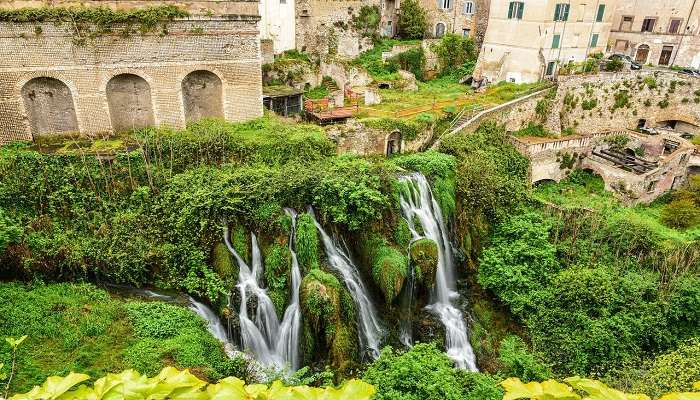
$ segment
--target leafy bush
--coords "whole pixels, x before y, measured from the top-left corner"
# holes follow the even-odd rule
[[[437,55],[439,62],[441,75],[449,75],[453,73],[468,62],[473,62],[476,57],[476,51],[473,39],[454,34],[447,34],[442,37],[438,43],[432,46],[433,52]]]
[[[389,347],[383,349],[380,357],[369,366],[363,376],[364,380],[374,385],[377,391],[374,400],[409,400],[440,399],[451,400],[463,399],[500,400],[503,396],[498,388],[493,386],[496,382],[486,375],[475,373],[469,373],[455,369],[451,360],[433,344],[416,344],[413,348],[401,354],[396,352]]]
[[[401,3],[399,18],[397,25],[397,36],[403,39],[423,39],[428,27],[426,12],[417,0],[406,0]]]
[[[19,240],[21,236],[23,231],[22,227],[18,225],[7,216],[0,207],[0,255],[4,252],[9,245]]]
[[[381,17],[379,8],[375,5],[371,6],[367,5],[363,5],[359,10],[357,14],[352,16],[352,27],[364,37],[375,37],[380,24]]]
[[[671,392],[675,392],[692,391],[694,382],[700,382],[700,341],[695,339],[681,345],[675,350],[659,356],[654,359],[640,381],[635,382],[634,390],[648,394],[655,398],[660,396],[664,393]]]
[[[504,368],[500,371],[506,375],[519,378],[526,382],[544,380],[550,378],[552,374],[549,366],[543,363],[538,355],[531,353],[521,338],[512,335],[504,338],[500,345],[499,356],[499,360]]]
[[[663,223],[671,227],[676,228],[684,229],[696,226],[700,223],[700,207],[697,206],[696,203],[689,199],[677,199],[666,205],[662,211],[661,216]]]

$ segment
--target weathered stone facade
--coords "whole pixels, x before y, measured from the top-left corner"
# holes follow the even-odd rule
[[[348,153],[362,156],[387,155],[398,153],[411,152],[419,151],[432,139],[434,131],[434,125],[422,130],[417,137],[407,140],[399,130],[389,131],[369,127],[360,121],[350,120],[347,124],[330,126],[326,130],[329,138],[337,144],[337,149],[339,154],[343,154]]]
[[[614,17],[608,51],[619,53],[628,54],[641,64],[689,66],[700,69],[700,4],[693,0],[633,0],[619,2]]]
[[[34,136],[56,131],[62,132],[78,130],[88,134],[107,132],[152,124],[184,127],[187,121],[204,116],[221,116],[232,121],[243,121],[262,115],[260,47],[257,26],[258,17],[253,14],[222,17],[192,17],[171,22],[166,35],[159,32],[124,37],[117,34],[100,36],[82,41],[76,39],[76,34],[69,26],[46,23],[0,24],[0,144],[16,139],[30,140]]]
[[[489,0],[420,0],[421,6],[426,10],[428,25],[427,37],[439,37],[446,33],[456,34],[462,36],[474,38],[477,46],[480,46],[488,23]]]
[[[117,10],[128,10],[130,9],[164,5],[174,5],[194,15],[258,15],[258,2],[251,0],[189,0],[185,1],[179,0],[1,0],[0,7],[7,9],[30,8],[49,6],[60,6],[69,7],[76,6],[85,7],[108,7]]]
[[[635,129],[639,126],[654,127],[664,126],[667,121],[680,121],[688,125],[684,128],[694,133],[700,132],[700,97],[696,93],[700,88],[700,79],[690,77],[672,72],[650,71],[644,70],[640,72],[604,73],[587,76],[559,76],[557,97],[552,101],[549,116],[545,125],[549,131],[558,134],[569,128],[580,134],[589,134],[614,129]]]

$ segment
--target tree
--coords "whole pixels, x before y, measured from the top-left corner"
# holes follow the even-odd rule
[[[432,46],[432,49],[436,54],[440,62],[441,74],[445,75],[450,73],[470,62],[475,60],[476,56],[476,51],[474,43],[471,38],[467,38],[454,34],[446,34],[441,38],[440,42]],[[473,63],[470,65],[473,67]]]
[[[426,12],[420,5],[417,0],[407,0],[402,3],[398,23],[398,36],[403,39],[423,39],[428,26],[427,23]]]

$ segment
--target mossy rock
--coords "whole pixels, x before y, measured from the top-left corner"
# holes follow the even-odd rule
[[[398,250],[383,244],[377,250],[373,261],[372,270],[373,276],[384,296],[387,303],[393,302],[401,291],[405,282],[407,275],[408,265],[406,257]]]
[[[232,246],[238,254],[246,263],[250,263],[250,250],[249,252],[250,239],[242,225],[236,225],[232,231],[231,238],[231,244]]]
[[[394,239],[397,244],[403,248],[408,248],[409,245],[412,238],[412,234],[410,231],[408,223],[405,218],[401,217],[394,232]]]
[[[309,320],[316,332],[320,332],[325,327],[333,329],[335,324],[339,321],[341,312],[341,287],[340,283],[336,277],[319,269],[314,269],[307,274],[303,279],[301,283],[300,294],[300,300],[302,312],[305,318]]]
[[[431,288],[434,284],[438,261],[439,254],[438,251],[437,243],[430,239],[425,238],[418,240],[411,245],[410,254],[410,263],[416,270],[416,278],[427,288]]]
[[[353,325],[342,323],[337,325],[333,339],[330,348],[330,356],[332,365],[334,369],[342,371],[348,370],[353,363],[354,359],[353,356],[356,356],[358,352],[357,334],[353,328],[350,327]]]
[[[224,243],[217,243],[212,250],[211,257],[211,262],[213,268],[221,278],[223,281],[234,282],[237,278],[239,269],[228,249]]]
[[[295,240],[295,249],[300,267],[304,273],[319,268],[319,240],[316,227],[312,217],[308,214],[301,214],[297,220],[297,226]]]

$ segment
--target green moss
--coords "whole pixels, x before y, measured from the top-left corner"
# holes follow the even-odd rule
[[[372,271],[372,276],[382,292],[387,303],[393,302],[400,292],[407,276],[407,260],[403,253],[395,248],[390,246],[386,239],[376,234],[372,234],[367,238],[362,241],[361,249],[365,263],[371,265]]]
[[[265,248],[264,253],[265,270],[264,273],[269,296],[275,306],[278,316],[282,316],[287,302],[288,284],[288,276],[291,269],[291,252],[286,244],[275,243]]]
[[[438,262],[438,250],[437,243],[430,239],[425,238],[418,240],[411,245],[410,256],[410,263],[416,270],[416,276],[424,285],[424,286],[429,288],[433,286]]]
[[[454,215],[456,208],[455,181],[454,176],[449,176],[447,177],[438,177],[433,180],[432,189],[433,194],[441,209],[443,218],[447,223]]]
[[[300,266],[303,271],[310,271],[319,268],[319,242],[316,227],[312,217],[308,214],[303,214],[298,217],[295,244],[295,248]]]
[[[354,329],[352,329],[350,325],[342,323],[337,326],[331,345],[330,352],[334,368],[342,372],[348,370],[350,366],[357,348],[357,335]]]
[[[409,245],[412,238],[412,235],[409,228],[408,223],[404,217],[400,218],[396,228],[394,232],[394,239],[397,244],[404,248],[408,248],[408,244]]]
[[[324,326],[335,325],[340,318],[341,303],[340,302],[340,293],[341,287],[340,283],[336,277],[319,269],[313,269],[303,279],[301,283],[300,294],[300,303],[305,317],[310,321],[316,332],[319,332]]]
[[[242,259],[248,263],[250,260],[250,254],[248,248],[249,240],[246,232],[243,226],[238,225],[233,228],[231,239],[231,245]]]
[[[235,281],[238,275],[238,267],[235,263],[228,249],[224,243],[216,243],[213,249],[211,257],[212,261],[212,265],[214,269],[224,281]]]

